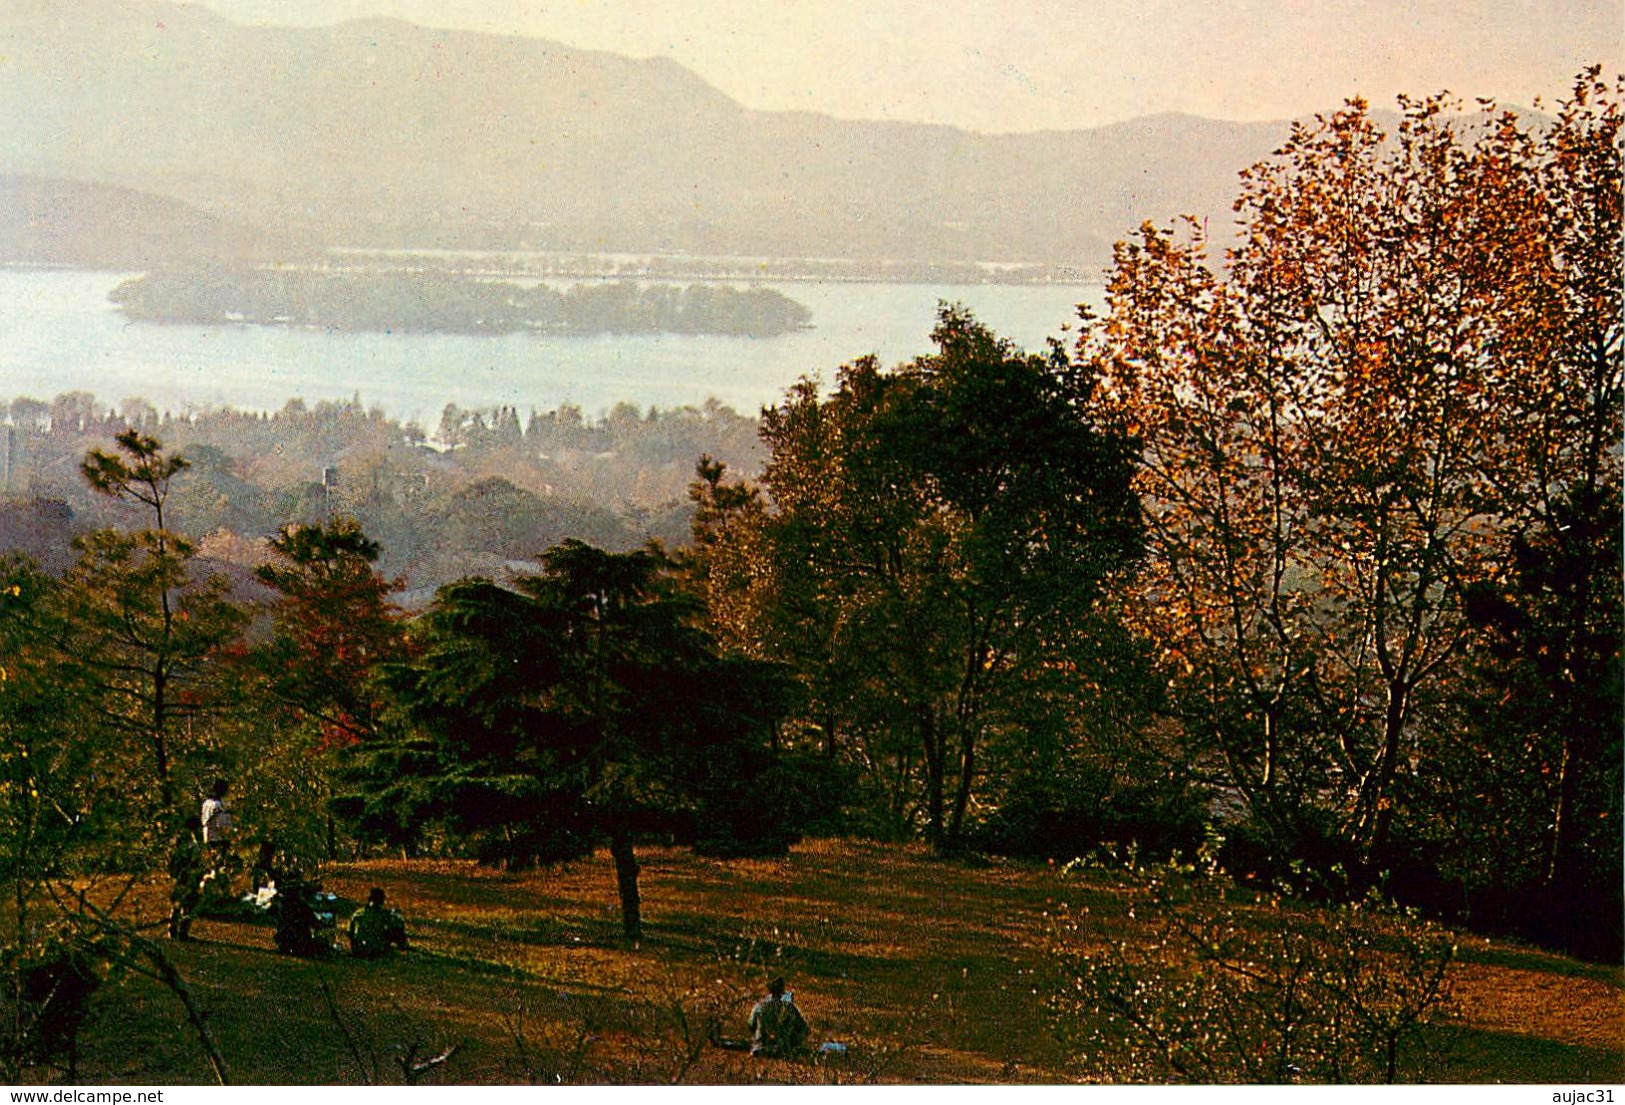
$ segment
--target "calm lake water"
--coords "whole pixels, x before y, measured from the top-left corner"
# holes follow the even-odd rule
[[[698,405],[712,397],[746,414],[775,401],[802,375],[816,375],[829,385],[839,365],[871,352],[889,365],[931,350],[928,337],[939,301],[961,302],[1001,335],[1034,350],[1073,321],[1078,302],[1100,305],[1100,287],[971,285],[951,286],[821,283],[772,284],[812,311],[812,330],[771,339],[681,335],[540,336],[534,335],[357,334],[267,327],[166,325],[128,322],[107,300],[108,292],[125,278],[117,273],[0,268],[0,401],[24,395],[46,400],[67,391],[91,391],[105,407],[139,396],[169,411],[222,406],[274,411],[296,396],[308,402],[353,399],[433,430],[446,403],[477,409],[508,405],[524,414],[572,403],[597,416],[623,400],[642,408]]]

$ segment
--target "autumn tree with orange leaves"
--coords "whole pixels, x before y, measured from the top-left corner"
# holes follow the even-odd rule
[[[1284,147],[1242,176],[1237,243],[1218,266],[1198,228],[1145,229],[1118,249],[1103,317],[1086,319],[1079,356],[1100,369],[1122,423],[1145,442],[1139,485],[1152,554],[1136,595],[1143,630],[1157,643],[1190,748],[1234,796],[1273,857],[1303,859],[1337,890],[1358,889],[1403,864],[1410,841],[1447,839],[1473,802],[1462,792],[1448,813],[1432,805],[1441,771],[1478,790],[1478,819],[1501,795],[1461,773],[1464,684],[1485,678],[1485,634],[1519,635],[1555,703],[1546,720],[1502,737],[1548,773],[1520,784],[1536,819],[1500,845],[1549,856],[1540,877],[1550,882],[1575,855],[1575,821],[1606,819],[1607,730],[1595,697],[1572,694],[1577,669],[1550,654],[1586,654],[1593,678],[1618,679],[1619,572],[1590,565],[1554,597],[1530,581],[1529,550],[1555,544],[1572,563],[1619,523],[1621,261],[1619,92],[1587,71],[1552,120],[1526,120],[1486,103],[1470,115],[1446,97],[1401,101],[1402,119],[1387,135],[1362,101],[1295,129]],[[1466,699],[1503,693],[1479,682]]]

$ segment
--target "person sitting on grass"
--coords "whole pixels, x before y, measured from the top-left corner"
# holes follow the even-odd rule
[[[278,951],[285,954],[308,958],[321,958],[332,952],[330,933],[326,932],[316,912],[312,899],[319,888],[315,884],[294,876],[278,889],[272,904],[275,917],[275,943]]]
[[[785,1058],[800,1053],[809,1035],[808,1025],[785,988],[785,979],[776,977],[769,982],[769,994],[752,1008],[747,1022],[752,1035],[751,1054],[771,1058]]]
[[[352,955],[358,958],[379,958],[397,949],[404,950],[409,946],[404,920],[398,911],[385,905],[385,893],[382,888],[374,886],[369,892],[367,903],[350,918],[349,935]]]

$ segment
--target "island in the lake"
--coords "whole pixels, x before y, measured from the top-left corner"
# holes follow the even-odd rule
[[[721,284],[648,284],[630,281],[588,281],[557,287],[454,272],[409,270],[278,268],[214,268],[153,271],[120,284],[109,296],[128,319],[145,322],[212,325],[233,324],[313,327],[346,332],[629,334],[666,333],[774,337],[809,327],[812,316],[806,307],[772,288]]]

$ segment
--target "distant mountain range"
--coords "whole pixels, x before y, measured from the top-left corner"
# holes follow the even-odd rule
[[[1193,212],[1227,225],[1237,174],[1286,139],[1287,124],[1240,124],[1164,114],[1094,129],[1009,135],[745,109],[672,61],[631,59],[532,39],[426,29],[395,21],[361,21],[312,30],[238,26],[201,8],[140,0],[6,0],[0,7],[0,179],[0,258],[110,263],[208,252],[235,258],[276,255],[316,244],[382,248],[513,249],[954,262],[1015,262],[1098,267],[1137,224]]]

